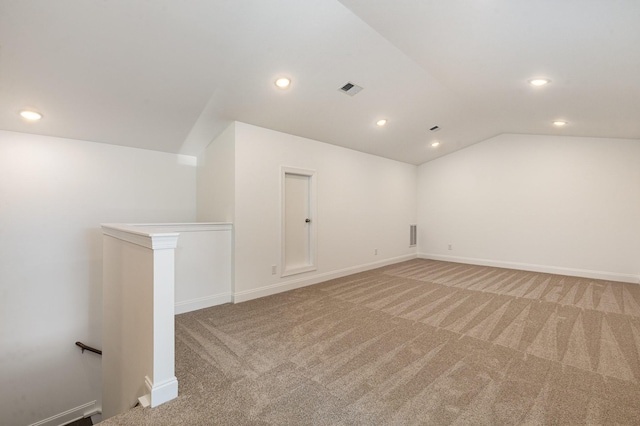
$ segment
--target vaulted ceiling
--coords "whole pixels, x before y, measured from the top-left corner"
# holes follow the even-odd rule
[[[410,163],[416,165],[504,132],[640,139],[640,2],[636,0],[386,0],[326,0],[322,1],[266,0],[0,0],[0,129],[198,155],[233,119]],[[17,113],[30,107],[45,115],[38,123],[26,123]],[[349,81],[365,88],[353,98],[337,90]],[[291,77],[292,85],[284,91],[273,84],[278,76]],[[532,87],[527,81],[540,76],[552,80],[544,87]],[[560,129],[551,124],[557,118],[569,123]],[[383,128],[374,123],[383,117],[389,121]],[[430,146],[435,140],[442,143],[437,149]]]

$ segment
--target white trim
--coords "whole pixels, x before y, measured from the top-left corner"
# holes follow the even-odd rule
[[[134,227],[145,228],[152,228],[156,232],[160,231],[165,232],[188,232],[211,231],[225,231],[232,230],[232,223],[223,222],[219,223],[210,222],[202,223],[160,223],[130,224]]]
[[[242,302],[279,293],[319,283],[325,281],[365,271],[417,258],[415,254],[410,254],[366,264],[314,275],[308,277],[293,279],[274,284],[264,286],[254,289],[242,291],[234,293],[234,303]]]
[[[147,248],[155,250],[168,249],[175,249],[177,245],[177,241],[179,234],[176,232],[165,232],[159,233],[155,232],[145,232],[138,229],[134,226],[118,224],[101,224],[103,234],[111,237]]]
[[[640,276],[629,274],[623,274],[612,272],[579,269],[553,266],[494,260],[462,257],[427,253],[418,253],[417,257],[423,259],[439,260],[444,261],[485,266],[513,269],[536,272],[596,279],[603,280],[624,282],[637,284],[640,283]]]
[[[98,402],[94,400],[90,402],[45,419],[32,424],[29,426],[56,426],[65,425],[69,423],[86,417],[92,413],[98,412],[99,410],[96,404]]]
[[[223,304],[232,302],[232,292],[224,293],[197,298],[175,303],[175,313],[176,315]]]
[[[145,376],[145,384],[149,392],[148,396],[150,400],[150,406],[153,408],[178,397],[178,382],[175,376],[163,382],[155,384],[153,382],[148,376]],[[146,395],[142,398],[147,397]]]
[[[281,277],[286,277],[314,271],[318,268],[314,265],[308,265],[310,266],[305,266],[288,269],[282,272]],[[284,258],[283,260],[283,265],[284,263]]]
[[[125,241],[148,248],[156,250],[161,249],[175,249],[179,232],[223,231],[229,231],[233,229],[232,223],[169,223],[165,224],[155,223],[147,224],[101,224],[103,234]]]
[[[150,405],[150,394],[146,394],[138,398],[138,401],[140,405],[144,408],[148,408]]]

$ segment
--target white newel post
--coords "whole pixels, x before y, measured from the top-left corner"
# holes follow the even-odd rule
[[[178,382],[175,376],[174,309],[175,251],[179,234],[175,232],[155,232],[151,229],[140,229],[132,225],[102,225],[103,237],[103,418],[111,417],[133,407],[138,399],[144,405],[157,406],[178,396]]]

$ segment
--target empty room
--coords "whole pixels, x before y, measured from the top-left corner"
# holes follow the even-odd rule
[[[640,3],[634,0],[494,1],[451,0],[201,1],[0,0],[0,426],[117,425],[363,425],[640,424],[640,72]]]

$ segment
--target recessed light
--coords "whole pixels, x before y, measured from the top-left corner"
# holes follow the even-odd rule
[[[543,86],[550,83],[551,81],[548,79],[542,78],[539,78],[535,79],[529,80],[529,82],[531,85],[539,87],[539,86]]]
[[[558,120],[554,121],[553,120],[553,124],[558,127],[561,127],[566,125],[567,123],[566,121]]]
[[[43,116],[39,113],[35,111],[29,110],[24,110],[20,112],[20,116],[26,120],[31,121],[36,121],[40,120]]]
[[[291,85],[291,81],[290,79],[285,77],[280,77],[282,78],[278,78],[275,82],[275,85],[279,88],[283,89],[289,87],[290,83]]]
[[[431,142],[431,147],[435,147],[434,148],[439,146],[440,144],[440,142],[436,141],[432,143]]]
[[[386,125],[387,124],[387,120],[385,119],[381,119],[376,122],[377,126],[382,127]]]

